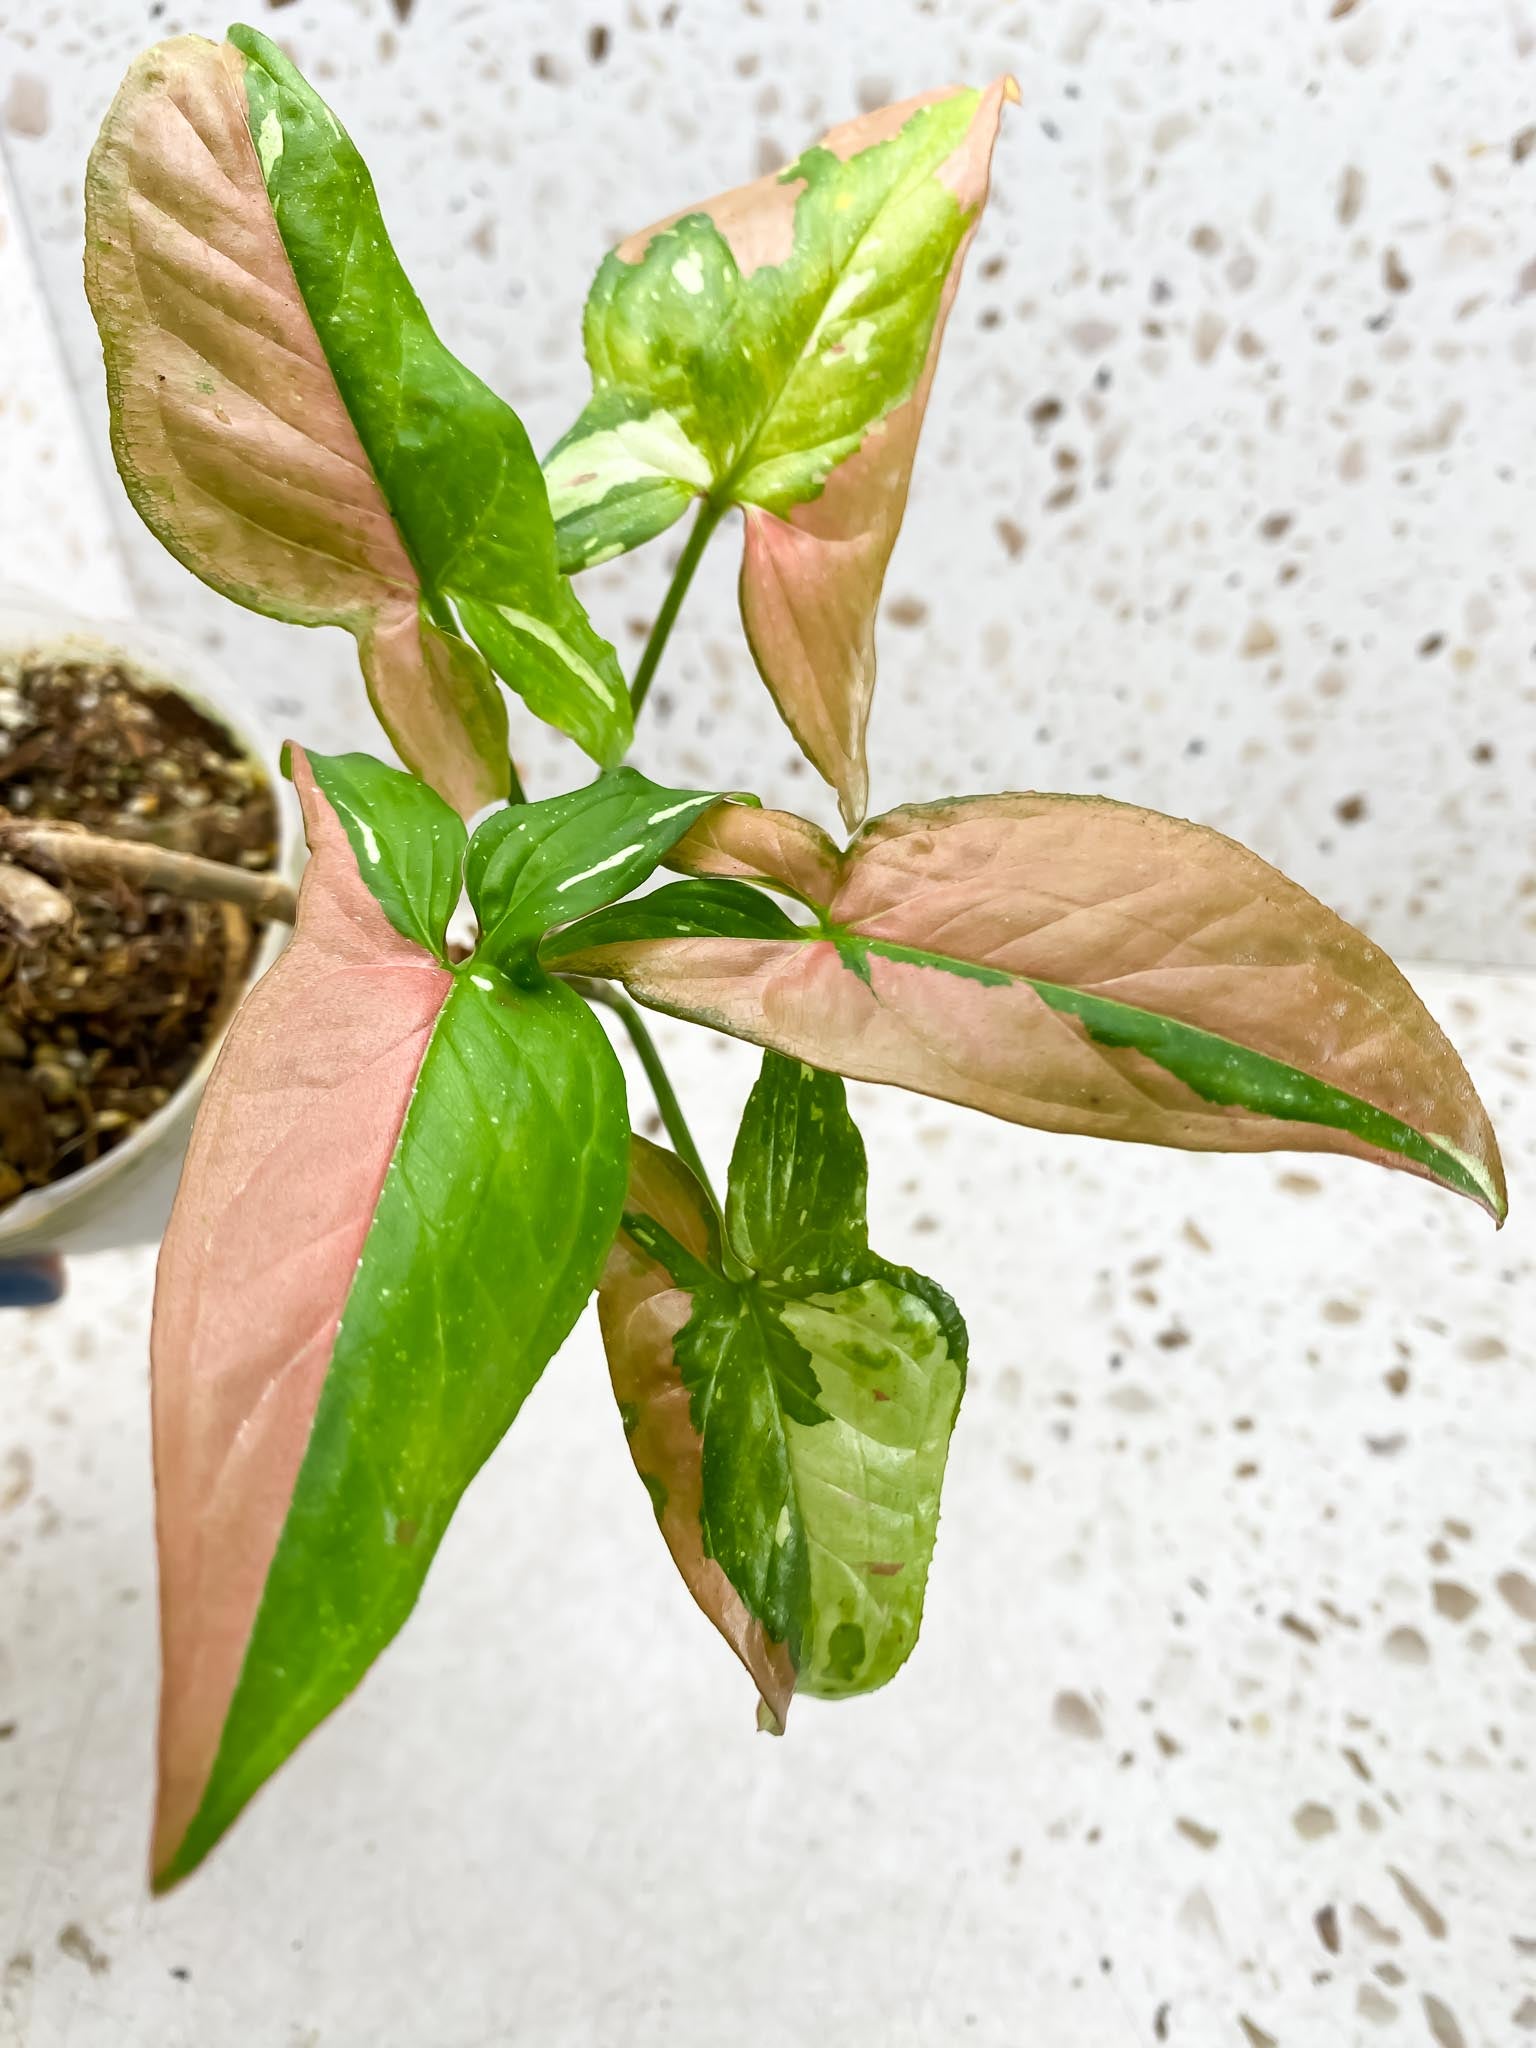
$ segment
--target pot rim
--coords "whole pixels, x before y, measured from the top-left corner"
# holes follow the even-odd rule
[[[27,657],[112,659],[136,681],[174,690],[229,733],[245,755],[261,768],[273,789],[278,815],[276,870],[294,872],[303,842],[292,792],[277,768],[278,746],[262,718],[243,704],[238,686],[211,657],[181,637],[134,620],[84,619],[62,608],[0,591],[0,675]],[[104,1157],[44,1186],[27,1191],[0,1213],[0,1255],[36,1245],[41,1230],[69,1231],[75,1210],[97,1210],[101,1190],[112,1180],[130,1174],[166,1142],[184,1137],[189,1105],[199,1097],[246,994],[277,957],[289,937],[286,928],[269,924],[252,958],[241,994],[205,1045],[194,1067],[163,1105]]]

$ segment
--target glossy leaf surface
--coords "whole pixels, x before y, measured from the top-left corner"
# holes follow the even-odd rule
[[[160,1263],[152,1344],[164,1668],[154,1874],[162,1888],[195,1867],[263,1781],[356,1683],[407,1617],[454,1506],[577,1316],[605,1261],[624,1197],[627,1133],[622,1073],[588,1008],[524,959],[516,982],[479,955],[450,971],[387,916],[352,848],[388,832],[393,861],[384,886],[404,922],[436,933],[449,892],[441,808],[364,774],[354,757],[310,763],[293,756],[312,849],[293,942],[240,1011],[206,1093]]]
[[[1102,799],[1008,794],[911,807],[870,822],[840,857],[808,838],[804,822],[721,806],[674,853],[675,864],[731,877],[679,884],[564,933],[550,950],[565,966],[618,976],[638,999],[854,1077],[904,1086],[1042,1129],[1208,1150],[1318,1149],[1345,1152],[1417,1173],[1470,1196],[1499,1219],[1507,1207],[1502,1166],[1489,1121],[1456,1054],[1396,968],[1367,939],[1247,850],[1205,828]],[[750,890],[749,875],[801,893],[818,859],[831,886],[802,924]]]
[[[548,931],[611,902],[646,879],[699,816],[719,802],[715,794],[662,788],[627,766],[607,773],[586,787],[563,796],[504,808],[484,821],[473,836],[465,864],[465,882],[480,923],[482,954],[506,962],[533,946]]]
[[[611,1373],[632,1453],[685,1582],[757,1682],[770,1723],[781,1729],[795,1688],[832,1698],[867,1691],[894,1676],[916,1639],[936,1530],[942,1473],[965,1374],[965,1329],[951,1300],[928,1280],[882,1261],[867,1248],[864,1157],[839,1079],[769,1053],[748,1104],[732,1161],[725,1227],[744,1279],[727,1277],[705,1195],[681,1161],[636,1139],[625,1220],[598,1298]]]
[[[253,609],[304,624],[339,624],[354,633],[373,704],[404,761],[466,814],[507,791],[506,713],[487,661],[531,704],[605,763],[623,754],[632,726],[618,665],[558,570],[552,522],[539,468],[516,414],[439,343],[390,246],[367,168],[335,118],[268,38],[237,28],[225,45],[183,35],[136,59],[105,121],[87,176],[87,286],[103,341],[117,463],[137,509],[167,547],[212,586]]]
[[[446,929],[460,898],[467,834],[459,815],[424,783],[363,753],[336,756],[306,755],[309,773],[343,829],[362,879],[397,931],[440,960],[445,960]]]
[[[603,261],[584,317],[593,399],[545,464],[565,568],[575,571],[640,544],[668,527],[696,496],[745,511],[741,612],[757,664],[802,749],[835,788],[851,823],[865,807],[864,734],[874,679],[874,612],[905,505],[910,472],[945,319],[986,191],[993,143],[1011,82],[927,95],[841,125],[789,167],[633,237]]]

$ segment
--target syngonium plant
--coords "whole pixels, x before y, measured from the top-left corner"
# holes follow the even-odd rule
[[[794,1692],[844,1698],[888,1681],[915,1643],[967,1354],[965,1324],[943,1288],[870,1249],[865,1156],[840,1077],[893,1084],[1041,1130],[1210,1151],[1336,1151],[1419,1175],[1505,1213],[1497,1142],[1460,1061],[1396,968],[1366,939],[1252,853],[1205,828],[1100,797],[1003,793],[910,804],[863,823],[876,613],[947,312],[980,214],[1009,81],[929,94],[837,127],[790,166],[635,235],[602,260],[585,314],[593,397],[541,468],[515,412],[441,345],[391,249],[366,167],[334,116],[273,42],[240,27],[222,44],[181,36],[135,62],[107,118],[87,176],[87,285],[104,344],[117,465],[144,520],[205,581],[259,612],[353,632],[373,705],[405,767],[289,749],[310,849],[292,944],[243,1005],[205,1096],[159,1266],[152,1352],[163,1665],[153,1883],[163,1889],[192,1871],[264,1781],[356,1684],[410,1612],[451,1513],[594,1291],[622,1426],[681,1577],[756,1681],[763,1725],[782,1730]],[[795,739],[839,797],[849,843],[748,796],[657,787],[621,757],[705,542],[733,506],[742,510],[741,614],[755,661]],[[633,999],[764,1048],[720,1203]],[[631,685],[566,579],[657,536],[692,507],[694,524]],[[529,802],[510,766],[504,684],[598,763],[587,787]],[[622,1073],[592,1003],[624,1020],[655,1092],[672,1150],[631,1136]],[[466,893],[477,933],[467,952],[447,932]],[[684,877],[636,894],[664,865]]]

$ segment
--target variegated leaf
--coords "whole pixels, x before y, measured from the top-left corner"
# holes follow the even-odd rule
[[[631,1451],[688,1589],[743,1661],[762,1694],[764,1725],[782,1730],[793,1690],[840,1698],[884,1684],[907,1658],[918,1632],[937,1523],[940,1484],[965,1372],[966,1332],[951,1300],[931,1282],[877,1258],[866,1242],[864,1151],[838,1079],[769,1053],[747,1108],[733,1158],[725,1222],[732,1258],[725,1260],[704,1192],[679,1159],[635,1139],[625,1221],[598,1296],[611,1373]]]
[[[659,787],[624,769],[570,795],[495,813],[468,844],[459,817],[419,781],[365,757],[292,755],[311,847],[293,942],[238,1015],[205,1096],[160,1262],[152,1349],[164,1672],[154,1873],[162,1888],[193,1868],[297,1743],[343,1699],[407,1617],[460,1493],[504,1432],[597,1281],[621,1214],[628,1142],[622,1076],[590,1009],[535,962],[541,934],[641,881],[711,798]],[[466,884],[481,920],[481,940],[467,961],[449,964],[444,931]]]
[[[628,697],[612,649],[596,634],[557,565],[554,531],[539,467],[515,413],[441,345],[390,246],[367,169],[337,120],[271,41],[238,28],[224,45],[180,35],[136,59],[107,116],[87,173],[86,282],[105,352],[115,457],[137,510],[168,548],[206,582],[250,608],[304,624],[339,624],[354,634],[374,708],[405,762],[467,814],[508,790],[506,710],[490,668],[603,763],[619,759],[632,734]]]
[[[866,803],[864,739],[875,675],[874,616],[887,564],[903,516],[912,462],[947,314],[987,190],[990,161],[1003,104],[1017,89],[1006,77],[986,89],[931,93],[841,125],[789,167],[635,235],[604,260],[587,305],[585,333],[594,397],[545,464],[565,567],[573,572],[652,539],[700,497],[711,515],[738,504],[746,515],[741,610],[756,663],[804,752],[836,789],[846,818],[855,823]]]
[[[571,929],[550,950],[562,965],[619,977],[640,1000],[854,1077],[900,1085],[1044,1129],[1205,1150],[1311,1149],[1344,1152],[1419,1174],[1468,1195],[1501,1219],[1507,1203],[1497,1140],[1461,1062],[1397,968],[1364,937],[1248,850],[1202,827],[1105,799],[1006,794],[909,807],[870,822],[843,854],[804,820],[722,805],[677,847],[674,864],[718,879],[675,884]],[[764,881],[806,906],[811,919],[797,922],[744,879]]]

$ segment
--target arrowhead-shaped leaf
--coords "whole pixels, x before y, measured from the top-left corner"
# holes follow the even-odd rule
[[[237,1016],[203,1103],[160,1263],[152,1341],[164,1670],[154,1874],[162,1889],[190,1871],[298,1742],[341,1701],[404,1622],[461,1492],[505,1431],[597,1281],[621,1213],[628,1151],[623,1076],[591,1011],[522,952],[445,965],[442,930],[458,897],[463,825],[428,789],[364,757],[293,758],[312,851],[292,943]]]
[[[1417,1173],[1470,1196],[1500,1220],[1507,1204],[1497,1141],[1460,1060],[1397,969],[1371,942],[1249,851],[1202,827],[1100,798],[1005,794],[910,807],[871,821],[842,854],[804,821],[722,805],[676,848],[673,865],[727,878],[675,884],[571,928],[546,949],[564,967],[618,976],[641,1001],[858,1078],[900,1085],[1044,1129],[1205,1150],[1311,1149],[1344,1152]],[[741,878],[753,876],[803,901],[815,921],[798,924]]]
[[[625,1220],[598,1297],[611,1374],[632,1452],[674,1559],[699,1605],[731,1644],[758,1686],[769,1725],[782,1729],[793,1690],[838,1698],[883,1685],[906,1659],[918,1634],[947,1449],[965,1376],[965,1327],[942,1289],[870,1253],[865,1229],[865,1155],[837,1078],[767,1053],[733,1155],[725,1225],[734,1257],[729,1278],[705,1194],[674,1156],[635,1139]]]
[[[875,674],[874,611],[905,507],[910,471],[947,313],[983,202],[1002,105],[1017,89],[1005,78],[986,89],[938,92],[846,122],[789,167],[633,237],[603,261],[586,308],[585,337],[594,397],[545,464],[565,568],[573,572],[647,541],[677,519],[693,497],[743,508],[746,522],[740,606],[756,662],[794,736],[855,823],[866,805],[864,738]]]
[[[646,879],[700,816],[719,802],[716,794],[662,788],[627,766],[607,773],[586,787],[560,797],[504,808],[485,820],[475,832],[464,866],[464,881],[480,923],[480,954],[505,962],[533,949],[545,933],[612,902]]]
[[[253,609],[304,624],[339,624],[354,633],[374,707],[404,760],[466,814],[507,791],[506,709],[486,664],[600,762],[617,761],[632,735],[629,702],[617,664],[560,573],[543,476],[515,413],[442,346],[392,251],[367,169],[332,113],[266,37],[237,28],[225,45],[183,35],[136,59],[108,115],[88,169],[86,281],[105,351],[115,457],[136,508],[166,546],[206,582]]]

